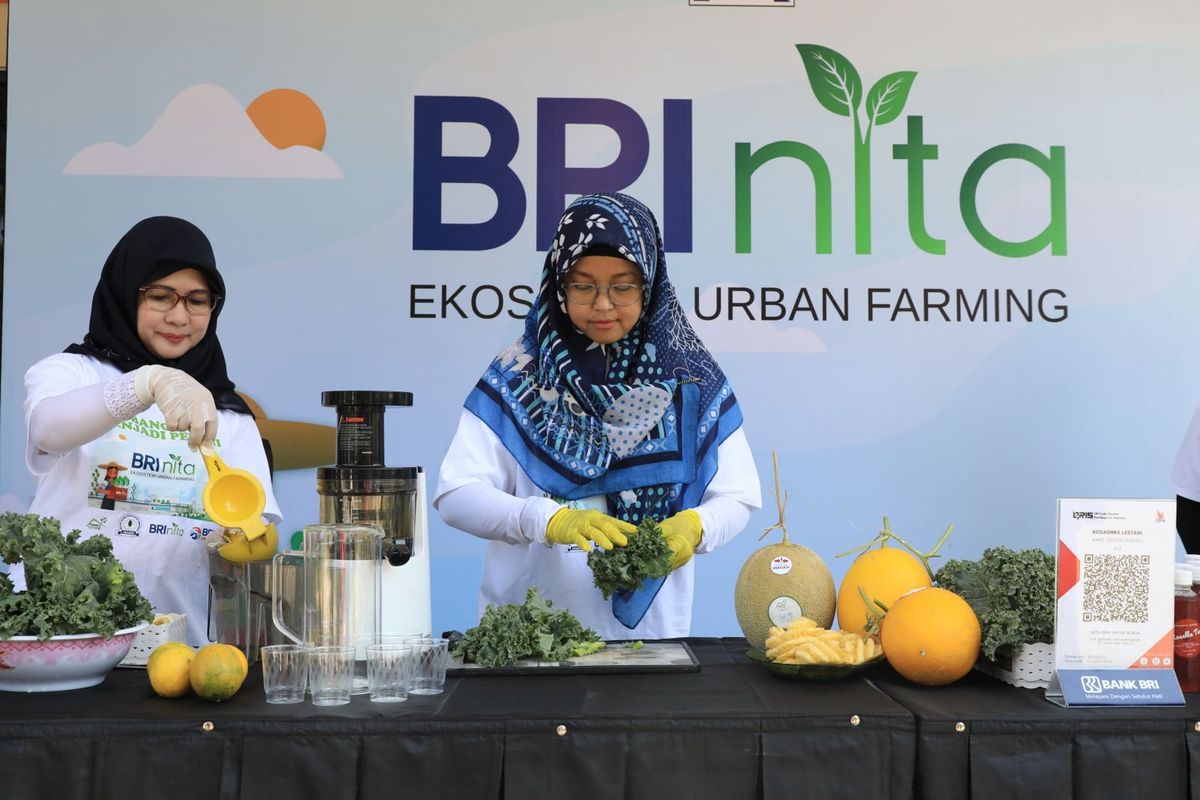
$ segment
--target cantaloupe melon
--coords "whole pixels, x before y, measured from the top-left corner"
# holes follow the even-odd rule
[[[783,627],[802,616],[814,620],[819,627],[829,628],[834,616],[836,596],[832,574],[818,554],[808,548],[788,542],[785,531],[783,542],[765,546],[751,554],[740,571],[735,587],[735,611],[742,632],[752,647],[764,650],[769,629],[773,626]]]
[[[775,494],[779,521],[760,536],[760,540],[772,530],[779,528],[783,535],[782,542],[765,546],[751,554],[742,567],[735,586],[735,609],[738,622],[751,647],[764,651],[770,627],[786,628],[796,619],[806,617],[822,628],[830,628],[835,613],[836,595],[832,574],[820,556],[808,548],[789,542],[785,518],[787,493],[780,490],[777,452],[773,452]]]

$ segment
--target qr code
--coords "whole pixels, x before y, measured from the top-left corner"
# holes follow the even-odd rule
[[[1083,596],[1083,622],[1148,623],[1148,602],[1149,594],[1150,558],[1146,555],[1085,554],[1082,574]]]

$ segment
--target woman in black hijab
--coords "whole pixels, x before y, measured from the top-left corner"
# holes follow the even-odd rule
[[[207,474],[197,447],[213,446],[229,464],[253,472],[267,490],[266,521],[280,522],[262,442],[249,408],[234,391],[215,328],[227,291],[207,237],[192,223],[172,217],[154,217],[139,222],[121,238],[106,261],[94,294],[89,329],[83,340],[35,364],[26,374],[27,464],[39,483],[30,512],[59,518],[64,530],[98,531],[113,538],[116,555],[135,574],[139,587],[160,613],[183,612],[189,615],[189,638],[194,645],[206,642],[207,556],[205,540],[222,532],[203,512],[201,498]]]

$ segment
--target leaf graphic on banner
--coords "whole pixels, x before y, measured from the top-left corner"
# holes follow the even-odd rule
[[[878,80],[868,92],[866,104],[869,126],[882,125],[895,120],[902,111],[917,73],[909,70],[889,74]]]
[[[796,47],[802,57],[813,92],[819,103],[828,110],[842,116],[852,116],[857,110],[861,101],[862,87],[859,75],[848,59],[832,49],[818,45],[797,43]]]

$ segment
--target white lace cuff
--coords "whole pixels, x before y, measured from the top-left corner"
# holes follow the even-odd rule
[[[114,378],[106,383],[104,389],[104,400],[107,411],[118,421],[127,421],[148,408],[150,404],[144,404],[139,401],[135,387],[135,370]]]

